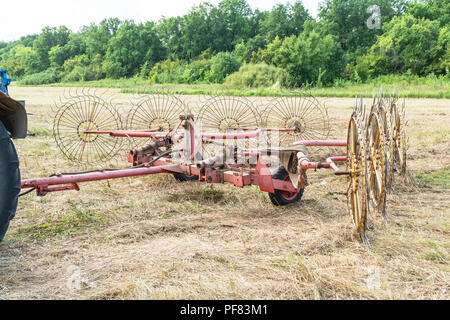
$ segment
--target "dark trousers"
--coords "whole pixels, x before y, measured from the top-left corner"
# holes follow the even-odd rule
[[[21,189],[19,163],[15,148],[10,138],[1,121],[0,122],[0,241],[2,241],[9,226],[10,221],[14,218],[16,212],[18,201],[18,195]]]

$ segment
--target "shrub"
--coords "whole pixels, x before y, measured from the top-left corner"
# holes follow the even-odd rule
[[[126,76],[126,69],[122,67],[123,66],[119,63],[108,60],[104,60],[102,64],[102,70],[105,74],[107,78],[115,79],[119,79],[122,78]]]
[[[147,74],[147,70],[149,69],[149,65],[146,61],[141,70],[141,77],[148,78],[151,82],[156,83],[175,83],[179,82],[182,77],[182,73],[183,71],[182,66],[179,60],[171,61],[173,60],[165,60],[155,64]]]
[[[80,66],[76,66],[70,73],[64,76],[63,81],[64,82],[71,82],[86,81],[90,81],[95,80],[95,74],[88,66],[84,67]]]
[[[89,81],[96,80],[103,78],[103,74],[101,66],[101,57],[96,55],[93,59],[89,59],[87,55],[83,54],[84,55],[79,55],[65,61],[62,68],[63,70],[61,74],[62,81],[66,82]]]
[[[293,36],[284,39],[281,46],[276,50],[272,60],[274,65],[287,71],[293,79],[295,86],[313,84],[317,84],[318,86],[331,84],[335,78],[342,74],[343,68],[342,50],[334,37],[330,35],[323,36],[314,30],[308,33],[304,32],[297,37]]]
[[[272,65],[268,65],[264,63],[259,64],[248,64],[241,67],[239,71],[228,76],[225,81],[226,85],[231,87],[242,88],[273,87],[273,86],[284,87],[290,87],[291,81],[289,74],[284,70],[276,67]]]
[[[185,66],[182,76],[181,82],[190,84],[194,83],[203,82],[210,78],[212,66],[212,62],[211,59],[203,59],[199,60],[195,60]]]
[[[241,62],[238,60],[234,54],[227,52],[219,52],[216,56],[212,58],[211,72],[208,81],[215,83],[223,83],[226,77],[231,74],[239,70],[241,66]]]
[[[36,85],[49,84],[56,83],[60,81],[60,76],[58,71],[54,68],[50,68],[45,71],[26,76],[20,81],[20,84],[25,85]]]

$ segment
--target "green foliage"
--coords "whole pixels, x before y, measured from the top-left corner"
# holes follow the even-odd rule
[[[171,17],[169,18],[162,18],[156,26],[156,30],[163,44],[166,49],[168,58],[174,60],[181,58],[185,58],[185,48],[181,40],[183,35],[182,27],[181,29],[183,18],[181,17]]]
[[[248,3],[244,0],[223,0],[218,5],[217,10],[213,10],[213,17],[215,14],[214,24],[216,33],[213,39],[213,52],[227,51],[231,51],[235,45],[250,38],[251,34],[250,16],[252,15],[252,11]]]
[[[58,45],[52,48],[51,48],[49,52],[48,53],[50,64],[53,67],[59,67],[63,65],[64,63],[68,58],[68,54],[64,47]]]
[[[367,55],[358,58],[357,62],[356,71],[363,79],[383,74],[396,73],[401,73],[409,70],[412,74],[425,75],[430,73],[441,74],[445,74],[448,67],[448,51],[450,39],[450,35],[448,27],[440,29],[438,21],[432,21],[422,18],[418,19],[408,13],[400,17],[395,17],[390,23],[386,25],[384,34],[378,37],[377,41],[370,49]]]
[[[291,81],[289,74],[284,70],[271,65],[268,65],[264,63],[258,64],[247,64],[241,67],[239,71],[226,77],[225,85],[230,87],[239,88],[257,88],[264,87],[262,88],[275,87],[290,87]]]
[[[100,56],[98,56],[91,61],[86,54],[78,55],[71,59],[65,61],[61,75],[62,81],[65,82],[88,81],[97,80],[102,78],[103,74],[100,62]]]
[[[148,75],[148,79],[150,79],[152,83],[182,83],[189,84],[207,82],[210,76],[211,70],[211,59],[198,59],[200,60],[195,60],[190,63],[183,63],[178,60],[173,61],[167,60],[157,63],[151,70]]]
[[[92,24],[88,26],[83,27],[81,33],[85,39],[86,47],[86,52],[90,58],[99,55],[103,58],[107,52],[109,41],[116,35],[117,31],[122,23],[119,19],[115,18],[105,19],[106,20],[101,21],[99,25]]]
[[[49,52],[53,47],[58,46],[62,47],[66,45],[69,39],[71,32],[67,27],[63,26],[57,28],[45,27],[41,33],[35,41],[33,45],[38,57],[39,62],[43,69],[50,67]]]
[[[62,46],[58,45],[52,47],[48,53],[50,64],[53,67],[60,67],[68,60],[76,56],[80,55],[85,54],[86,50],[86,45],[85,40],[81,34],[70,34],[69,39],[66,45]]]
[[[250,39],[246,42],[242,41],[242,42],[236,45],[233,52],[237,59],[242,63],[249,63],[252,59],[252,57],[256,55],[258,51],[260,51],[264,49],[268,43],[267,44],[266,38],[261,35],[256,35],[255,37]]]
[[[438,20],[441,27],[449,26],[450,22],[450,2],[447,0],[433,0],[419,1],[415,0],[408,8],[407,12],[411,14],[417,18],[424,18],[430,20]]]
[[[371,79],[364,83],[356,84],[350,80],[342,78],[336,78],[331,86],[319,88],[315,87],[308,88],[308,93],[318,97],[353,97],[361,95],[368,98],[372,98],[374,87],[380,88],[382,86],[391,89],[396,88],[402,98],[441,98],[450,99],[450,82],[448,76],[437,76],[432,74],[425,77],[410,74],[396,75],[382,75],[374,79]],[[104,79],[95,81],[83,82],[56,83],[48,86],[57,87],[81,87],[104,88],[119,88],[121,93],[130,93],[149,94],[165,92],[173,94],[201,95],[214,95],[257,96],[295,96],[304,94],[305,88],[289,88],[287,89],[275,87],[267,88],[243,88],[243,89],[228,87],[222,84],[211,84],[207,83],[189,84],[169,83],[165,82],[162,84],[150,84],[148,79],[134,78],[115,79]]]
[[[202,3],[197,7],[193,7],[190,12],[181,19],[177,21],[178,23],[177,28],[181,30],[180,38],[177,40],[180,44],[181,50],[179,54],[179,58],[184,59],[192,59],[200,55],[200,53],[207,49],[208,47],[213,46],[213,25],[211,19],[212,6],[206,3]]]
[[[223,0],[216,6],[206,2],[192,8],[189,13],[182,17],[170,18],[165,18],[160,21],[157,27],[162,42],[166,47],[168,51],[168,57],[173,60],[176,58],[186,60],[191,60],[199,57],[201,53],[209,48],[213,54],[224,51],[231,51],[239,43],[247,40],[254,36],[252,11],[248,4],[245,0]]]
[[[289,76],[292,86],[328,86],[349,81],[359,84],[369,83],[380,75],[406,73],[410,76],[440,75],[447,77],[450,66],[450,2],[443,0],[326,0],[321,2],[318,21],[312,18],[300,0],[291,3],[274,5],[273,9],[265,11],[252,10],[246,0],[222,0],[216,5],[206,2],[193,7],[187,14],[178,17],[164,18],[157,22],[137,23],[116,19],[106,19],[97,24],[82,27],[80,32],[73,33],[66,27],[45,27],[40,34],[26,36],[12,42],[0,42],[0,67],[5,67],[14,79],[26,79],[27,84],[54,81],[72,82],[105,79],[144,79],[153,83],[177,83],[184,84],[223,83],[230,74],[236,73],[231,78],[233,83],[246,86],[265,85],[278,82],[278,73],[280,68]],[[380,9],[382,29],[368,28],[371,5],[377,5]],[[239,72],[240,66],[251,64]]]
[[[114,79],[118,79],[123,78],[125,77],[127,72],[120,62],[114,61],[107,59],[109,60],[104,60],[102,63],[102,69],[105,74],[107,78]]]
[[[200,60],[195,60],[188,64],[183,68],[182,78],[177,82],[182,83],[188,83],[188,84],[204,82],[210,80],[211,76],[212,68],[213,64],[211,59],[198,59]]]
[[[416,174],[417,178],[427,183],[428,184],[446,189],[450,189],[450,167],[446,167],[448,168],[443,168],[433,172],[426,174]]]
[[[42,69],[39,63],[38,58],[36,51],[29,47],[26,47],[22,45],[17,45],[12,48],[9,52],[9,54],[6,59],[2,61],[3,67],[7,69],[10,75],[15,78],[20,78],[26,74],[30,74],[38,72],[42,70]]]
[[[342,51],[333,36],[330,35],[322,36],[314,30],[308,33],[304,31],[299,37],[292,36],[285,39],[279,48],[273,51],[274,53],[268,55],[273,57],[271,62],[278,67],[285,69],[291,76],[295,86],[314,84],[318,85],[331,83],[337,74],[341,74],[343,69],[342,55]],[[278,48],[278,43],[275,47]]]
[[[394,16],[402,13],[406,8],[407,0],[326,0],[320,4],[319,18],[321,19],[322,33],[334,35],[338,40],[342,48],[346,53],[346,58],[349,63],[353,62],[359,55],[364,54],[383,32],[381,29],[371,29],[367,27],[367,22],[371,14],[368,9],[371,5],[376,5],[380,8],[381,20],[382,25],[390,21]]]
[[[144,61],[153,64],[163,59],[164,55],[164,49],[156,33],[155,24],[151,22],[136,25],[131,21],[125,21],[119,28],[115,36],[109,41],[104,66],[104,70],[107,77],[114,78],[129,77],[138,73]]]
[[[25,85],[39,85],[56,83],[60,81],[60,76],[57,70],[53,68],[48,68],[48,69],[44,71],[39,73],[35,73],[24,77],[20,82],[20,84]]]
[[[178,60],[173,61],[167,60],[155,64],[153,68],[148,73],[148,65],[144,65],[141,71],[141,76],[149,79],[154,83],[182,83],[189,84],[209,82],[212,83],[222,83],[228,75],[240,69],[241,63],[232,53],[223,52],[209,59],[203,58],[194,60],[189,63],[181,62]]]
[[[281,4],[276,5],[272,10],[266,14],[259,24],[259,34],[265,36],[266,40],[270,42],[276,38],[276,37],[283,38],[293,35],[299,35],[303,30],[303,25],[307,19],[312,19],[309,13],[300,1],[296,1],[294,5],[288,4],[285,5]]]
[[[274,40],[270,43],[268,44],[266,48],[262,49],[260,49],[252,54],[251,62],[253,63],[257,63],[262,62],[268,64],[272,64],[275,55],[280,49],[283,43],[283,42],[277,35]]]
[[[28,239],[37,242],[47,240],[47,239],[59,236],[67,236],[69,237],[79,233],[83,233],[83,231],[87,226],[93,229],[99,225],[106,223],[107,219],[105,215],[91,210],[86,210],[80,209],[76,203],[69,199],[67,203],[69,207],[66,213],[56,218],[47,218],[45,222],[40,224],[36,224],[25,227],[18,228],[18,230],[10,235],[12,239]]]
[[[152,83],[175,83],[181,79],[180,73],[182,70],[180,63],[178,60],[173,61],[169,60],[165,60],[155,64],[148,73],[148,65],[145,63],[141,71],[141,77],[150,79]]]
[[[211,72],[210,77],[209,75],[209,80],[214,83],[223,83],[223,82],[227,76],[239,70],[241,66],[241,62],[238,60],[234,54],[226,52],[221,52],[212,59]]]

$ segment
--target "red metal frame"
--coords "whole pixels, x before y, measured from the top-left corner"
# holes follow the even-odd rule
[[[168,156],[153,160],[159,154],[149,157],[141,150],[132,150],[128,155],[128,161],[133,164],[132,168],[113,171],[94,172],[72,175],[58,175],[46,178],[23,180],[21,184],[22,189],[35,188],[38,195],[42,196],[51,192],[71,190],[80,190],[78,183],[147,175],[165,173],[180,173],[190,176],[194,175],[198,176],[200,181],[211,183],[231,183],[235,186],[241,188],[251,185],[258,185],[261,191],[273,193],[277,190],[293,193],[298,191],[290,181],[272,179],[271,172],[261,155],[265,152],[255,150],[245,151],[245,155],[257,156],[257,162],[254,169],[248,168],[243,164],[236,164],[216,166],[207,164],[209,160],[205,160],[200,163],[184,164],[177,164]],[[159,141],[159,146],[170,147],[169,143],[177,141],[185,135],[181,134],[176,136],[176,132],[181,125],[188,130],[190,138],[190,161],[194,160],[194,152],[193,148],[197,134],[193,115],[181,116],[177,126],[170,132],[161,132],[157,129],[142,131],[86,131],[85,134],[107,134],[116,137],[151,138],[155,141]],[[244,133],[201,133],[202,139],[207,141],[216,140],[237,140],[254,138],[260,136],[261,132],[271,130],[292,131],[292,128],[273,129],[245,128]],[[313,169],[330,168],[334,170],[336,174],[348,174],[344,171],[340,171],[335,162],[347,162],[347,156],[329,157],[325,162],[310,162],[304,154],[299,152],[297,156],[301,160],[300,165],[303,170]],[[347,146],[347,141],[335,140],[307,140],[294,143],[294,145],[315,146],[333,146],[343,147]]]

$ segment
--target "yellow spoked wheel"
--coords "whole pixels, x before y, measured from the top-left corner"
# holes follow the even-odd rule
[[[57,112],[54,119],[53,128],[53,133],[56,143],[63,154],[71,161],[81,164],[101,164],[112,159],[121,149],[122,143],[118,138],[103,134],[94,134],[88,132],[97,131],[116,131],[122,129],[122,124],[120,116],[115,108],[100,98],[89,95],[72,96]]]
[[[394,150],[394,145],[393,141],[391,137],[392,133],[391,120],[391,113],[386,110],[391,110],[389,104],[386,108],[384,105],[380,113],[383,125],[384,141],[385,146],[386,164],[386,188],[388,189],[390,188],[393,176],[394,156],[393,158]]]
[[[371,113],[377,113],[382,131],[384,140],[385,166],[385,172],[386,176],[385,185],[387,190],[391,186],[391,182],[393,177],[393,167],[394,163],[393,154],[394,146],[393,142],[391,138],[392,132],[391,119],[391,115],[390,111],[393,104],[395,104],[398,99],[396,97],[388,96],[381,91],[379,95],[374,97],[373,104],[372,103]]]
[[[370,114],[367,124],[366,135],[368,162],[368,188],[370,197],[370,201],[373,206],[377,208],[385,215],[385,203],[387,175],[386,164],[385,142],[384,127],[381,118],[376,111]]]
[[[406,141],[406,136],[404,118],[405,112],[404,108],[404,104],[399,108],[396,103],[391,105],[390,113],[391,121],[391,133],[393,148],[393,166],[394,170],[402,175],[406,175],[407,148]]]
[[[368,209],[367,205],[368,201],[367,184],[367,169],[366,143],[362,128],[362,124],[357,114],[353,112],[349,125],[348,132],[347,161],[347,171],[349,172],[348,181],[348,202],[353,221],[361,240],[366,241],[366,225]]]

